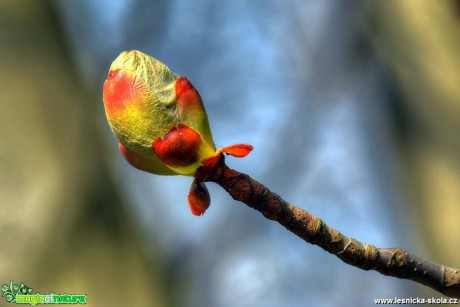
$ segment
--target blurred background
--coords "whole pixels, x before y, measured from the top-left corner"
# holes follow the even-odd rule
[[[326,223],[348,235],[380,247],[402,247],[431,260],[460,268],[460,137],[460,5],[458,1],[364,1],[274,0],[266,1],[106,0],[0,1],[0,247],[0,283],[22,282],[40,293],[87,293],[89,306],[314,306],[372,305],[375,298],[440,296],[418,284],[352,268],[320,249],[305,242],[231,198],[216,185],[209,184],[213,204],[201,219],[190,214],[186,198],[191,178],[156,176],[138,171],[124,161],[106,121],[102,103],[102,85],[112,61],[123,50],[139,49],[163,61],[175,72],[187,76],[198,89],[205,103],[216,143],[221,146],[245,141],[256,148],[246,159],[226,159],[229,166],[251,175],[287,200],[324,219]]]

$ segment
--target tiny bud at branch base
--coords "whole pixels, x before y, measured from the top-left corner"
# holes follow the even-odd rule
[[[196,182],[195,179],[192,183],[188,197],[189,206],[193,215],[198,216],[203,215],[210,205],[210,195],[206,186],[203,182]]]

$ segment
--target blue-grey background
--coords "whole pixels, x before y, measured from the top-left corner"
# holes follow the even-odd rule
[[[251,175],[290,202],[322,218],[326,223],[350,236],[380,247],[403,247],[425,257],[432,256],[429,237],[420,226],[420,208],[415,205],[413,194],[419,187],[411,181],[411,151],[406,149],[411,124],[407,124],[412,108],[405,107],[404,79],[398,79],[398,71],[382,44],[389,43],[390,49],[398,46],[384,35],[386,18],[375,12],[380,4],[370,1],[214,1],[210,0],[190,1],[57,0],[50,4],[58,34],[78,87],[86,93],[92,110],[84,114],[94,127],[85,137],[99,134],[98,153],[107,164],[107,175],[130,220],[144,257],[139,261],[151,269],[140,269],[141,274],[156,276],[151,284],[145,283],[143,292],[156,287],[157,302],[143,302],[140,306],[174,305],[179,306],[372,306],[374,298],[412,297],[434,294],[418,284],[360,270],[345,264],[319,248],[305,243],[281,227],[232,199],[216,185],[208,184],[212,199],[211,207],[201,219],[190,214],[186,198],[192,178],[178,176],[164,177],[141,172],[129,166],[117,151],[117,143],[106,122],[101,97],[102,85],[111,63],[122,50],[137,49],[156,57],[178,74],[186,75],[199,91],[204,101],[216,144],[222,146],[238,143],[254,144],[254,151],[244,159],[227,158],[228,165]],[[105,282],[131,277],[116,271]],[[97,207],[113,201],[103,197],[90,204]],[[60,282],[65,290],[67,286],[64,278]]]
[[[88,86],[99,92],[111,61],[123,50],[137,49],[155,56],[176,72],[187,76],[199,90],[205,103],[216,143],[222,145],[243,142],[253,144],[256,150],[243,160],[228,159],[229,165],[250,174],[290,201],[308,210],[349,235],[379,246],[405,246],[413,249],[406,236],[396,235],[408,231],[403,225],[404,208],[399,197],[396,175],[388,168],[394,158],[392,145],[389,139],[388,110],[385,106],[384,77],[358,29],[363,18],[358,3],[349,5],[325,1],[233,1],[227,2],[205,1],[110,1],[59,1],[64,22],[83,78],[88,79]],[[371,302],[374,297],[404,296],[410,288],[410,283],[386,278],[347,266],[318,248],[309,246],[282,228],[235,202],[219,188],[211,186],[212,206],[202,219],[191,216],[186,199],[191,178],[153,176],[141,173],[123,162],[114,138],[112,144],[116,176],[131,197],[130,205],[137,215],[147,238],[152,232],[173,259],[177,257],[181,272],[175,281],[191,294],[183,295],[183,306],[304,306],[306,300],[320,304],[354,302],[359,295],[362,302]]]

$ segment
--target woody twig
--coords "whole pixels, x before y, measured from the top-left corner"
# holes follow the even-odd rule
[[[205,180],[217,183],[222,187],[235,199],[260,212],[266,218],[277,222],[306,242],[319,246],[330,253],[335,255],[344,262],[364,270],[374,270],[385,275],[411,280],[436,290],[448,296],[460,298],[460,270],[423,259],[400,248],[378,248],[370,244],[364,243],[349,237],[330,227],[321,219],[300,208],[288,203],[279,196],[246,174],[240,173],[228,167],[225,163],[223,157]]]

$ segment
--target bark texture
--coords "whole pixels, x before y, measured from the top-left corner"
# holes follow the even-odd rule
[[[427,286],[449,296],[460,298],[460,270],[422,259],[400,248],[378,248],[370,244],[363,243],[353,238],[349,237],[330,227],[321,219],[310,213],[285,201],[281,197],[247,175],[227,167],[223,157],[208,177],[207,181],[215,182],[225,189],[234,199],[242,202],[261,213],[268,219],[276,221],[288,230],[309,243],[317,245],[330,253],[335,255],[346,263],[365,270],[374,270],[385,275],[411,280]]]

